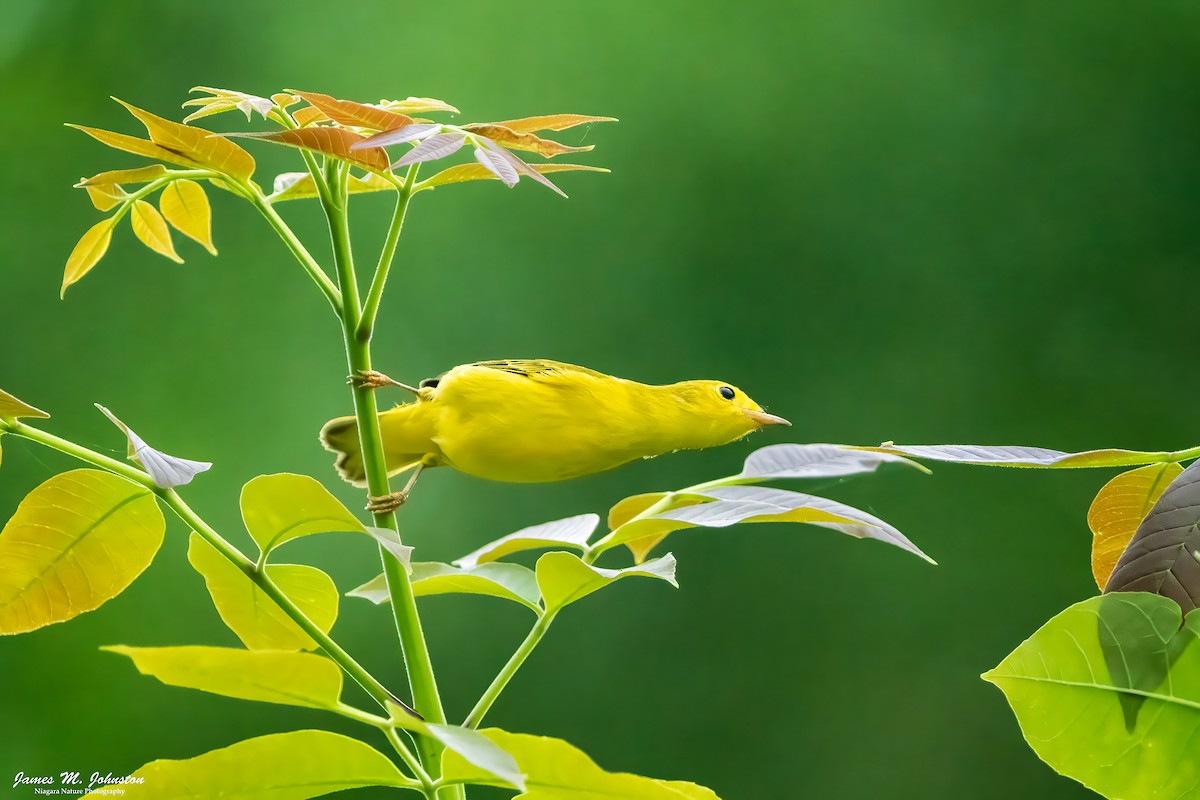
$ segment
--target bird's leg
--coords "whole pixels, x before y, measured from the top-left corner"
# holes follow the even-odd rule
[[[393,512],[406,502],[419,476],[424,468],[424,464],[418,464],[402,489],[382,496],[368,496],[367,511],[373,514],[383,514]]]
[[[418,389],[395,380],[377,370],[361,370],[348,377],[347,382],[357,388],[363,388],[371,390],[393,386],[405,389],[415,394],[419,394]]]

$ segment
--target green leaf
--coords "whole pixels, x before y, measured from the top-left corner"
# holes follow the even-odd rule
[[[285,542],[310,535],[329,532],[354,532],[367,533],[366,527],[320,483],[310,476],[282,473],[255,477],[245,484],[242,490],[240,503],[243,520],[247,530],[262,552],[267,553]]]
[[[389,173],[389,159],[385,150],[377,147],[371,147],[351,150],[351,145],[367,138],[344,128],[326,127],[311,127],[270,132],[244,132],[224,134],[230,136],[257,139],[302,149],[328,156],[379,173]]]
[[[194,689],[224,696],[255,701],[329,709],[338,707],[342,686],[342,673],[334,662],[322,656],[298,652],[249,651],[235,648],[196,646],[164,647],[133,647],[114,645],[102,649],[130,657],[141,674],[153,676],[167,685]]]
[[[267,197],[269,202],[274,203],[291,200],[317,198],[319,194],[310,174],[306,172],[289,172],[276,176],[273,187],[273,193]],[[395,191],[396,187],[390,181],[375,173],[369,172],[362,177],[351,175],[348,182],[348,192],[352,194],[386,191]]]
[[[84,277],[99,261],[107,251],[111,240],[113,225],[113,219],[105,219],[92,226],[77,243],[69,256],[65,267],[63,280],[60,292],[60,297],[64,296],[66,289]]]
[[[663,800],[720,800],[712,791],[691,783],[658,780],[625,773],[611,773],[600,768],[583,752],[562,740],[546,737],[510,733],[497,729],[488,729],[480,732],[515,758],[519,769],[525,775],[526,791],[515,800]],[[472,765],[455,752],[448,750],[443,756],[443,778],[450,782],[496,785],[487,772]]]
[[[316,647],[316,643],[261,589],[245,574],[199,536],[193,532],[188,552],[189,563],[202,575],[219,614],[225,623],[250,650],[306,650]],[[329,632],[337,618],[338,592],[331,578],[319,569],[305,565],[270,565],[265,567],[266,573],[286,596],[292,600],[323,632]]]
[[[201,185],[193,181],[181,179],[172,182],[163,191],[160,198],[160,209],[163,216],[175,229],[203,246],[212,255],[218,255],[212,240],[211,219],[211,209],[205,192]]]
[[[589,513],[528,527],[500,538],[455,561],[458,566],[469,569],[479,564],[496,560],[512,553],[535,549],[564,546],[584,550],[588,539],[599,523],[599,516]]]
[[[536,565],[536,578],[548,613],[555,611],[619,580],[633,576],[657,578],[665,581],[678,588],[675,577],[676,563],[675,558],[669,554],[646,562],[640,565],[621,569],[604,569],[587,564],[572,553],[557,551],[548,553],[540,557]]]
[[[1200,728],[1200,648],[1193,643],[1200,633],[1200,615],[1192,611],[1181,624],[1180,607],[1167,598],[1143,593],[1117,593],[1088,599],[1059,613],[983,677],[1002,689],[1015,713],[1028,743],[1048,765],[1107,797],[1129,800],[1170,800],[1195,797],[1200,765],[1193,756],[1193,741]]]
[[[145,126],[152,141],[161,148],[180,154],[194,163],[243,181],[249,181],[255,169],[254,159],[245,150],[221,136],[204,129],[192,127],[168,120],[119,100],[116,101],[123,106]]]
[[[454,593],[483,595],[506,599],[523,605],[540,613],[540,595],[534,572],[520,565],[505,563],[483,563],[468,569],[435,562],[412,564],[411,583],[415,597]],[[363,598],[380,605],[390,601],[385,576],[381,574],[346,594]]]
[[[0,389],[0,420],[11,423],[20,418],[50,418],[49,414],[26,403],[12,395]]]
[[[162,542],[166,523],[149,489],[107,472],[82,469],[59,474],[34,489],[20,504],[0,535],[0,634],[22,633],[67,620],[95,609],[122,592],[150,565]]]
[[[1153,452],[1118,449],[1101,449],[1072,453],[1039,447],[962,445],[904,446],[889,444],[884,446],[852,448],[859,451],[906,456],[926,460],[964,464],[1035,468],[1083,468],[1133,466],[1156,463],[1171,460],[1171,452]]]
[[[1162,494],[1137,529],[1108,580],[1104,591],[1145,591],[1157,593],[1175,600],[1186,613],[1200,605],[1200,461],[1196,461],[1176,477]]]
[[[183,259],[178,255],[174,247],[166,221],[154,206],[143,200],[136,200],[130,214],[133,231],[139,240],[149,248],[177,263],[183,263]]]
[[[1099,588],[1104,589],[1119,559],[1138,527],[1170,483],[1184,470],[1178,463],[1167,462],[1134,469],[1116,476],[1103,486],[1089,508],[1087,519],[1093,535],[1091,559],[1093,574]]]
[[[348,789],[369,786],[411,787],[411,782],[403,776],[390,760],[373,748],[357,740],[327,731],[303,730],[251,738],[189,759],[153,761],[132,773],[135,781],[120,785],[125,798],[163,800],[197,800],[201,798],[253,798],[257,800],[302,800]],[[88,798],[102,798],[101,787]]]
[[[504,784],[525,792],[526,786],[523,775],[514,757],[491,739],[476,730],[447,724],[425,723],[422,727],[426,733],[441,742],[447,749],[446,753],[453,753],[471,766],[499,779]]]

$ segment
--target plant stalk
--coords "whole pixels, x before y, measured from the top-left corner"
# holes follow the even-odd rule
[[[484,717],[517,672],[544,637],[557,614],[556,610],[540,617],[513,655],[485,691],[475,706],[463,722],[463,727],[478,728]]]

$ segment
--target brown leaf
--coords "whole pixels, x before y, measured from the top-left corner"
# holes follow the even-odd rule
[[[166,168],[160,164],[152,164],[147,166],[130,169],[113,170],[104,172],[88,178],[81,179],[76,188],[85,187],[89,185],[102,184],[145,183],[160,177],[166,173]]]
[[[495,175],[480,164],[463,164],[451,167],[432,176],[419,184],[419,189],[431,189],[439,186],[463,182],[480,180],[497,179]],[[585,171],[607,173],[611,170],[592,166],[554,163],[526,165],[539,174],[573,171]]]
[[[211,222],[211,209],[206,195],[200,184],[189,180],[175,180],[164,189],[160,198],[160,209],[164,217],[174,228],[203,246],[213,255],[218,255],[212,241]]]
[[[315,198],[319,195],[311,176],[306,172],[290,172],[276,176],[272,194],[267,197],[269,202],[274,203],[282,201]],[[376,173],[368,173],[362,177],[351,175],[348,182],[348,190],[350,194],[395,190],[395,185]]]
[[[305,100],[318,109],[328,118],[341,125],[379,131],[386,131],[412,124],[411,117],[371,106],[351,101],[337,99],[325,94],[293,90],[289,90]]]
[[[133,230],[138,239],[149,248],[178,263],[184,263],[175,250],[166,221],[154,206],[143,200],[139,200],[134,203],[131,213],[131,222]]]
[[[107,211],[122,203],[126,195],[119,185],[111,184],[92,184],[84,187],[93,205],[97,210]]]
[[[326,115],[317,108],[313,106],[307,106],[296,111],[293,115],[293,119],[299,126],[304,127],[318,122],[325,121],[329,119]]]
[[[255,167],[254,159],[242,148],[222,136],[200,128],[191,127],[165,119],[124,102],[116,100],[144,124],[152,141],[159,146],[181,154],[199,164],[246,182],[252,177]]]
[[[615,118],[574,114],[557,114],[553,115],[537,116],[498,122],[492,124],[508,128],[519,133],[526,133],[544,130],[561,131],[583,124],[600,122],[619,121]]]
[[[104,255],[110,243],[113,225],[112,219],[106,219],[94,225],[83,235],[74,248],[67,261],[60,296],[65,295],[66,289],[88,273]]]
[[[317,152],[329,156],[378,172],[387,172],[389,168],[389,160],[386,151],[380,148],[367,148],[351,150],[351,145],[365,138],[344,128],[322,127],[312,127],[272,132],[231,133],[226,135],[240,137],[255,138]]]
[[[594,145],[573,147],[539,137],[532,133],[522,133],[498,124],[489,124],[478,123],[463,126],[463,129],[485,137],[510,149],[534,152],[546,158],[570,152],[585,152],[594,149]]]
[[[68,123],[67,126],[81,131],[104,144],[118,150],[190,168],[202,168],[204,165],[181,153],[160,146],[150,141],[120,133]]]
[[[1093,574],[1099,588],[1103,589],[1122,554],[1138,527],[1170,483],[1184,470],[1178,463],[1170,462],[1150,465],[1131,470],[1116,476],[1102,487],[1089,508],[1087,519],[1093,537],[1091,561]]]

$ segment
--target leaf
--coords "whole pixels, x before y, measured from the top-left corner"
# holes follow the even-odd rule
[[[84,186],[93,205],[99,211],[107,211],[121,204],[127,196],[117,184],[94,184]]]
[[[306,172],[289,172],[276,176],[273,187],[273,193],[266,198],[273,203],[289,200],[316,198],[319,194],[310,174]],[[396,187],[389,181],[378,174],[369,172],[362,177],[351,175],[348,181],[348,190],[350,194],[384,191],[394,191]]]
[[[964,464],[1035,468],[1078,468],[1134,466],[1171,460],[1173,454],[1168,452],[1149,452],[1118,449],[1102,449],[1072,453],[1044,448],[1019,446],[946,445],[926,446],[900,446],[891,444],[875,448],[853,448],[857,450],[907,456],[920,459]]]
[[[562,740],[546,737],[510,733],[494,728],[479,732],[514,757],[520,770],[525,776],[526,791],[514,800],[630,800],[720,800],[711,791],[690,783],[658,780],[625,773],[612,773],[604,771],[583,752]],[[487,772],[473,766],[452,750],[443,755],[443,778],[456,783],[495,784]]]
[[[0,420],[11,423],[20,418],[50,418],[49,414],[26,403],[4,391],[0,389]]]
[[[366,526],[365,532],[380,545],[387,550],[405,567],[406,571],[411,571],[411,555],[414,548],[403,544],[397,532],[389,528]]]
[[[347,162],[363,168],[382,173],[389,171],[389,161],[386,151],[380,148],[370,148],[352,149],[352,145],[363,140],[363,136],[343,128],[325,127],[312,127],[271,132],[246,132],[225,134],[229,136],[259,139],[315,152]]]
[[[545,130],[560,131],[584,124],[600,122],[613,122],[620,121],[615,118],[574,114],[556,114],[552,115],[536,116],[498,122],[492,124],[504,127],[519,133],[540,131]]]
[[[431,136],[441,130],[443,126],[438,123],[415,123],[397,129],[385,131],[374,135],[354,144],[351,149],[356,150],[368,147],[384,147],[396,144],[413,141]]]
[[[206,195],[200,184],[190,180],[181,179],[172,182],[165,187],[160,198],[160,207],[163,217],[177,230],[203,246],[213,255],[218,255],[212,241],[211,220],[211,209]]]
[[[189,168],[204,168],[203,164],[181,153],[146,140],[120,133],[68,123],[67,126],[81,131],[104,144],[115,149]]]
[[[342,125],[380,131],[387,131],[412,124],[411,117],[372,106],[351,101],[337,99],[327,94],[287,90],[302,98],[318,109],[328,118]]]
[[[106,252],[110,244],[113,226],[113,219],[106,219],[93,225],[79,240],[69,256],[66,264],[60,297],[64,296],[66,289],[81,279],[96,265]]]
[[[167,685],[198,690],[240,699],[316,708],[332,709],[339,705],[343,679],[339,667],[328,658],[301,652],[248,651],[236,648],[197,646],[163,647],[132,647],[116,645],[101,649],[129,657],[141,674],[153,676]]]
[[[478,731],[458,726],[433,723],[426,723],[423,727],[424,731],[439,741],[448,749],[444,752],[451,752],[473,767],[499,779],[506,785],[513,787],[523,792],[526,788],[524,777],[514,757],[491,739]]]
[[[97,608],[123,591],[148,567],[162,543],[166,523],[150,490],[113,474],[81,468],[58,475],[39,485],[21,502],[0,535],[0,634],[22,633],[67,620]]]
[[[1099,588],[1103,589],[1119,559],[1139,525],[1167,487],[1184,469],[1177,463],[1169,462],[1149,465],[1120,474],[1105,484],[1091,504],[1087,518],[1093,537],[1091,562],[1093,574]]]
[[[1200,461],[1196,461],[1176,477],[1162,494],[1139,526],[1118,562],[1105,587],[1105,592],[1124,591],[1145,591],[1157,593],[1175,600],[1186,613],[1197,607],[1200,602],[1200,480]]]
[[[885,521],[859,509],[823,497],[784,490],[762,487],[728,486],[704,490],[704,494],[722,500],[745,501],[770,504],[785,510],[798,509],[813,509],[830,513],[854,521],[849,524],[842,522],[813,521],[809,524],[832,529],[860,539],[875,539],[898,547],[936,565],[935,561],[914,544],[899,530]]]
[[[194,461],[171,456],[148,446],[140,437],[107,409],[99,404],[94,405],[127,436],[129,456],[135,459],[145,469],[157,486],[167,488],[188,484],[198,474],[211,468],[212,463]]]
[[[91,185],[118,184],[128,184],[145,183],[156,179],[166,174],[166,168],[161,164],[153,164],[145,166],[129,169],[110,170],[82,180],[75,187],[85,187]]]
[[[393,168],[405,167],[415,163],[422,163],[443,158],[452,154],[462,147],[466,137],[462,134],[449,133],[447,134],[436,134],[425,139],[393,164]]]
[[[250,650],[306,650],[316,647],[316,643],[261,589],[246,575],[197,534],[192,533],[188,554],[189,563],[202,575],[219,614],[224,622]],[[267,565],[264,571],[288,597],[325,633],[331,629],[337,617],[338,593],[333,581],[321,570],[305,565]]]
[[[586,548],[588,539],[599,524],[599,516],[588,513],[525,528],[500,538],[455,561],[456,565],[469,569],[486,562],[491,562],[510,554],[526,550],[565,546],[582,550]]]
[[[524,175],[545,186],[566,199],[566,194],[558,187],[541,173],[506,149],[483,137],[478,137],[486,144],[490,146],[511,164],[519,174]]]
[[[409,97],[405,100],[399,101],[380,100],[379,106],[394,112],[408,115],[431,112],[448,112],[454,114],[460,113],[458,109],[442,101],[430,98]]]
[[[480,180],[494,180],[498,179],[494,173],[480,164],[461,164],[446,169],[420,182],[418,190],[430,189],[449,184]],[[608,173],[608,169],[583,165],[554,163],[556,164],[537,164],[527,165],[534,171],[541,175],[558,172],[581,171]]]
[[[177,263],[183,263],[174,248],[167,223],[154,206],[143,200],[139,200],[134,203],[131,213],[131,224],[134,232],[138,239],[149,248]]]
[[[492,596],[519,603],[539,613],[540,594],[534,572],[520,565],[505,563],[485,563],[466,569],[435,562],[420,562],[412,565],[411,583],[415,597],[454,593]],[[381,574],[346,594],[381,604],[390,601],[385,576]]]
[[[532,152],[547,158],[566,153],[585,152],[594,149],[594,145],[578,146],[568,146],[552,140],[544,139],[532,133],[516,131],[498,124],[477,123],[463,126],[463,129],[496,143],[508,149]]]
[[[515,186],[519,179],[519,174],[509,161],[496,151],[486,147],[478,146],[474,148],[475,158],[481,165],[509,187]]]
[[[744,464],[741,476],[754,481],[788,478],[819,478],[836,477],[873,472],[883,463],[905,463],[925,471],[922,467],[898,455],[888,452],[868,451],[827,444],[779,444],[760,448],[749,455]]]
[[[1004,691],[1028,743],[1048,765],[1107,797],[1142,800],[1195,797],[1200,766],[1191,755],[1191,744],[1200,728],[1200,648],[1193,643],[1200,633],[1200,615],[1189,613],[1181,626],[1180,608],[1168,599],[1144,593],[1119,593],[1090,598],[1059,613],[983,677]],[[1129,714],[1131,699],[1141,712]]]
[[[122,783],[123,796],[132,800],[196,800],[200,798],[253,798],[257,800],[302,800],[348,789],[369,786],[406,787],[409,783],[390,760],[369,745],[342,735],[320,730],[301,730],[252,738],[189,759],[177,760],[161,759],[146,764],[132,774],[134,781]],[[88,798],[98,798],[113,792],[112,788],[98,787]]]
[[[319,122],[328,121],[328,117],[318,109],[312,106],[308,106],[298,109],[293,115],[294,121],[302,128]]]
[[[572,553],[557,551],[544,554],[539,559],[536,566],[537,582],[544,600],[546,612],[553,612],[617,581],[630,576],[651,577],[663,580],[678,588],[675,577],[676,561],[673,555],[668,554],[640,565],[621,569],[604,569],[587,564]]]
[[[283,473],[259,476],[246,483],[242,489],[240,503],[243,521],[248,531],[263,553],[267,553],[285,542],[313,534],[329,532],[367,532],[366,527],[318,481],[306,475]]]
[[[181,154],[195,163],[245,182],[251,180],[255,167],[254,159],[242,148],[222,136],[200,128],[195,128],[168,120],[119,100],[116,100],[144,125],[152,141],[161,147]]]
[[[183,123],[187,124],[196,119],[235,110],[244,113],[249,123],[252,112],[257,112],[265,120],[274,108],[275,100],[236,91],[200,86],[190,88],[191,93],[203,92],[212,96],[192,98],[182,104],[182,108],[199,107],[197,111],[184,118]]]

